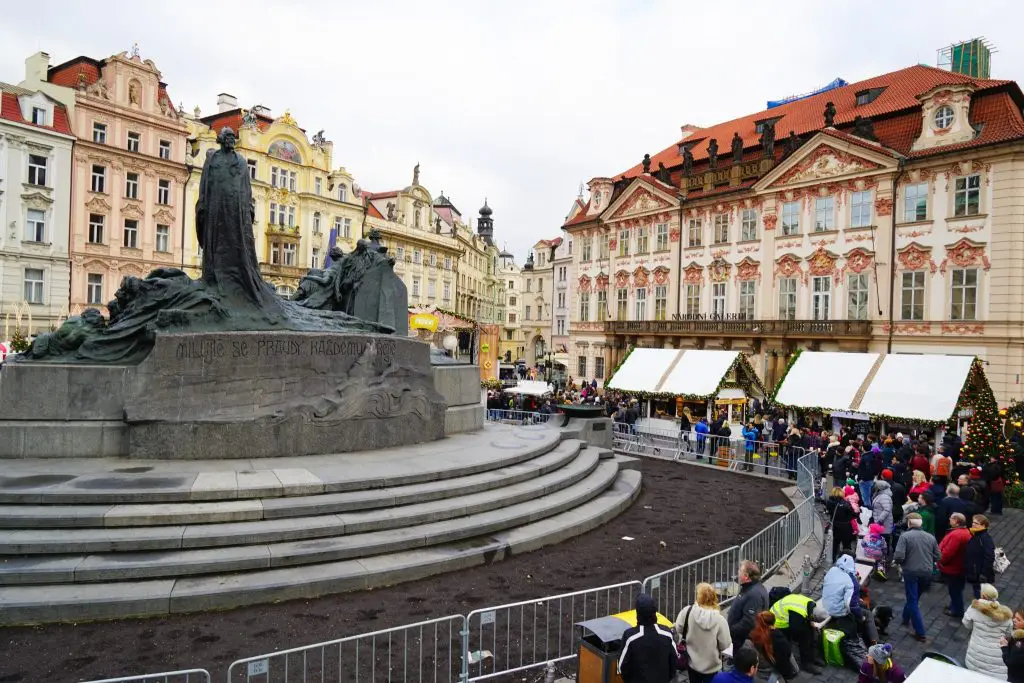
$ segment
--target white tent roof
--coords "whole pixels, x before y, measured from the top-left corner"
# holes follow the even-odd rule
[[[973,362],[974,357],[931,354],[897,354],[814,352],[803,351],[794,363],[776,393],[777,403],[797,407],[818,407],[834,410],[895,417],[912,422],[922,421],[937,422],[948,419],[953,413]]]
[[[553,387],[546,382],[540,381],[520,380],[516,386],[505,389],[506,393],[530,395],[535,396],[542,396],[548,394],[553,393]]]
[[[629,355],[609,381],[608,388],[622,391],[697,395],[709,396],[715,393],[722,380],[740,354],[736,351],[712,350],[687,350],[635,348]]]

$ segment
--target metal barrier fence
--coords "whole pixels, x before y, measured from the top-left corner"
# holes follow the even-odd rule
[[[646,578],[643,583],[644,591],[654,598],[659,612],[673,620],[685,606],[695,603],[695,590],[698,583],[706,582],[715,586],[722,604],[728,603],[740,590],[736,578],[737,568],[741,559],[740,546],[733,546],[719,552],[664,571]]]
[[[638,580],[609,586],[472,611],[467,618],[467,643],[465,649],[468,655],[464,671],[467,681],[483,680],[576,657],[577,636],[575,624],[584,620],[631,610],[643,586]]]
[[[613,430],[614,448],[628,454],[696,461],[703,461],[736,471],[744,470],[771,476],[794,478],[798,473],[797,462],[807,453],[806,449],[774,442],[748,441],[741,437],[721,437],[691,432],[680,432],[672,430],[660,430],[647,427],[638,429],[622,423],[615,423]]]
[[[260,683],[282,683],[315,681],[411,681],[461,681],[465,652],[463,648],[466,617],[461,614],[417,623],[237,660],[230,665],[227,678],[228,683],[256,681]]]
[[[203,669],[189,669],[176,671],[106,679],[90,681],[86,683],[210,683],[211,679],[209,672]]]
[[[505,424],[522,425],[542,424],[547,422],[554,414],[515,410],[486,409],[487,421],[497,422]]]
[[[740,546],[739,553],[743,559],[749,559],[757,562],[764,574],[769,574],[777,570],[799,545],[811,530],[809,513],[813,514],[814,499],[805,499],[792,510],[749,539]]]

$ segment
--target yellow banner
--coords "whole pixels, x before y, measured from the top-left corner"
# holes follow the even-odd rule
[[[438,319],[436,316],[429,314],[422,313],[410,316],[409,325],[411,329],[424,329],[432,332],[436,331],[439,323]]]

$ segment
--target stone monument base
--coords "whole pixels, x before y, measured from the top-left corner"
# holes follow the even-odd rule
[[[228,332],[158,334],[152,351],[139,365],[93,365],[21,362],[8,363],[0,374],[0,457],[119,457],[176,459],[251,458],[338,453],[392,447],[439,439],[445,434],[446,400],[436,389],[427,344],[413,339],[372,334],[340,334],[325,332]]]

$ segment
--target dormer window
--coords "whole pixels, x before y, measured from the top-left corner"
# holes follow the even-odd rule
[[[856,93],[856,106],[861,106],[869,104],[875,100],[886,88],[876,88],[866,89]]]
[[[33,124],[43,126],[47,125],[46,109],[39,107],[32,107],[31,119]]]
[[[943,105],[936,110],[934,116],[934,122],[937,129],[946,129],[953,125],[954,117],[954,112],[953,108],[947,105]]]

